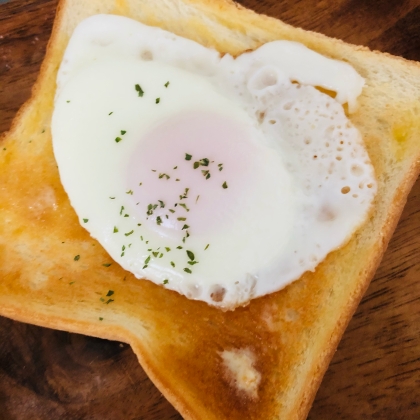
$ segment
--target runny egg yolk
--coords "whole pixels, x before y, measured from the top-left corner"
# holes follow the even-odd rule
[[[216,228],[221,229],[238,217],[243,209],[246,192],[254,183],[252,159],[257,152],[257,148],[249,137],[250,133],[233,120],[214,113],[202,112],[193,112],[187,115],[171,118],[148,132],[138,144],[130,160],[127,181],[127,190],[132,191],[131,199],[139,219],[143,219],[150,227],[162,236],[180,240],[185,234],[204,235]]]

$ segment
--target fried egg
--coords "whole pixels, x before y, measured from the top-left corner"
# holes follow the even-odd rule
[[[376,191],[374,172],[359,132],[346,117],[342,103],[354,109],[364,81],[350,65],[322,56],[295,42],[276,41],[235,58],[162,30],[120,16],[98,15],[87,19],[77,27],[70,41],[57,77],[57,91],[52,122],[53,147],[62,183],[83,227],[96,238],[115,261],[138,278],[147,279],[184,295],[223,308],[232,309],[254,298],[279,290],[319,264],[329,252],[340,247],[366,218]],[[336,92],[335,98],[321,92],[316,86]]]

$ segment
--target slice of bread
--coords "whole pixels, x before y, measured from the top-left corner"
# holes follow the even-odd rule
[[[131,344],[145,370],[157,386],[186,419],[266,419],[271,418],[294,419],[304,418],[339,340],[378,264],[399,217],[409,191],[419,172],[420,158],[420,68],[418,64],[376,53],[286,25],[276,20],[261,16],[225,0],[101,1],[68,0],[61,3],[47,54],[31,99],[19,113],[10,131],[2,141],[3,152],[0,156],[0,183],[2,190],[0,229],[0,313],[11,318],[40,325],[127,342]],[[224,313],[201,302],[194,302],[146,281],[139,281],[115,265],[104,267],[110,258],[79,224],[60,183],[51,147],[50,125],[57,69],[72,30],[81,19],[95,13],[117,13],[163,28],[224,52],[235,54],[275,39],[293,39],[327,56],[347,61],[366,79],[367,85],[359,99],[359,110],[350,117],[363,135],[378,178],[379,189],[373,215],[345,247],[329,255],[314,273],[308,273],[284,290],[253,301],[247,307]],[[255,393],[240,391],[236,382],[225,368],[226,357],[246,367],[253,361],[253,369],[248,369],[249,378],[256,372],[262,378]],[[113,290],[112,301],[106,295]]]

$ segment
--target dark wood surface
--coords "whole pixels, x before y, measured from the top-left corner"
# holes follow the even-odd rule
[[[420,182],[417,182],[381,266],[349,326],[320,388],[309,416],[310,420],[333,419],[420,419]],[[147,378],[130,348],[124,344],[36,327],[0,318],[0,419],[105,419],[169,420],[181,418]],[[259,12],[278,17],[291,24],[420,62],[420,0],[283,0],[242,0],[240,3]],[[57,4],[57,0],[0,0],[0,132],[7,130],[16,111],[29,96],[45,51]]]

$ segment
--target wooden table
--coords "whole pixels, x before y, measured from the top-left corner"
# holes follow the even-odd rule
[[[377,274],[346,332],[322,384],[308,419],[420,419],[420,281],[420,183],[418,181],[409,197],[404,213]],[[125,419],[162,420],[181,418],[147,378],[130,348],[122,344],[79,335],[45,329],[0,318],[0,418],[5,420],[48,419],[119,419],[122,406],[126,411]],[[242,0],[240,3],[259,12],[278,17],[289,23],[372,48],[420,61],[420,0],[414,0],[318,0],[261,0]],[[29,96],[45,51],[57,4],[57,0],[0,0],[0,132],[7,130],[16,111]]]

